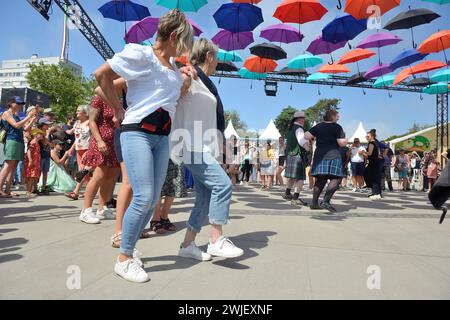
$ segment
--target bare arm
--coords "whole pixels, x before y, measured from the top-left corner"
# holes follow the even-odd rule
[[[339,138],[341,139],[337,139],[337,142],[340,147],[343,147],[347,145],[348,141],[348,139],[344,138]]]
[[[126,80],[121,77],[117,79],[113,81],[113,82],[117,97],[118,97],[122,96],[122,92],[125,91],[126,93],[127,89],[127,87]],[[113,102],[108,100],[108,99],[103,90],[99,85],[95,90],[95,94],[99,96],[102,100],[107,102],[108,104],[112,106]]]
[[[3,120],[7,121],[13,128],[18,129],[23,128],[35,115],[35,113],[34,112],[30,112],[24,119],[18,122],[11,116],[9,112],[4,112],[4,113],[2,116]]]
[[[32,127],[35,123],[37,119],[36,117],[33,117],[32,120],[31,120],[27,123],[26,123],[24,127],[24,131],[30,131]]]
[[[104,95],[106,100],[110,105],[113,109],[115,114],[115,119],[116,125],[121,123],[123,119],[124,115],[124,111],[121,103],[116,93],[116,90],[114,85],[114,81],[120,77],[112,69],[108,63],[104,63],[95,71],[94,75]]]
[[[58,165],[63,165],[67,159],[68,157],[68,153],[66,152],[62,158],[60,158],[58,152],[57,152],[54,150],[52,150],[51,153],[51,157],[54,162]]]

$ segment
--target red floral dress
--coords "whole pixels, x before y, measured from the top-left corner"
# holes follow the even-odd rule
[[[25,170],[25,177],[30,178],[39,178],[41,173],[40,170],[40,146],[38,141],[32,140],[28,145],[28,151],[26,152],[31,152],[31,156],[34,167],[32,168],[29,163],[28,156],[26,155],[24,160]]]
[[[119,167],[115,152],[114,139],[114,121],[113,123],[114,112],[112,108],[105,103],[96,95],[91,103],[91,107],[98,109],[100,112],[96,122],[100,133],[101,137],[107,146],[109,152],[105,155],[100,152],[95,137],[91,135],[87,152],[83,155],[82,162],[83,166],[92,166],[90,167],[105,166],[115,168]]]

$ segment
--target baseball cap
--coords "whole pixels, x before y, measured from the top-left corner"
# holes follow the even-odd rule
[[[19,96],[15,96],[11,98],[10,97],[9,102],[12,102],[17,104],[22,105],[26,104],[23,99]]]
[[[302,111],[296,111],[294,114],[293,118],[295,119],[296,118],[304,118],[306,117],[304,112]]]
[[[49,121],[45,118],[40,118],[38,122],[38,125],[50,125],[54,123]]]

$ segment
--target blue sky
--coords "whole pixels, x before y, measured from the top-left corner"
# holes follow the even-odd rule
[[[424,99],[420,100],[418,94],[393,92],[390,99],[387,92],[376,90],[367,90],[364,96],[361,89],[321,86],[319,97],[317,85],[294,84],[291,92],[289,83],[279,83],[277,97],[265,97],[262,81],[253,81],[253,89],[249,80],[222,79],[220,85],[215,78],[226,109],[237,109],[249,128],[259,129],[265,127],[270,119],[276,117],[283,108],[290,105],[301,110],[312,105],[320,98],[341,98],[341,123],[349,136],[356,130],[358,123],[362,121],[366,129],[376,128],[382,138],[395,134],[402,134],[415,122],[419,124],[431,124],[435,122],[435,96],[424,95]],[[45,21],[25,0],[0,0],[0,60],[30,57],[34,53],[44,56],[59,56],[62,34],[63,15],[55,4],[49,22]],[[438,5],[418,0],[402,0],[401,5],[382,16],[382,25],[400,12],[411,8],[429,8],[442,16],[430,24],[414,28],[416,42],[420,43],[433,33],[439,30],[450,29],[450,4]],[[343,12],[336,9],[337,0],[320,0],[329,11],[320,21],[308,23],[301,26],[301,32],[306,36],[301,43],[283,44],[283,48],[288,52],[288,59],[278,61],[280,68],[285,67],[289,59],[305,52],[310,42],[320,35],[324,25]],[[79,0],[112,47],[117,52],[123,47],[124,23],[103,18],[97,9],[107,1],[104,0]],[[90,74],[104,61],[77,30],[70,30],[70,40],[69,59],[81,65],[86,75]],[[218,30],[212,15],[223,3],[230,2],[223,0],[209,0],[207,5],[197,13],[187,13],[202,29],[204,37],[211,38]],[[392,32],[404,40],[396,45],[381,48],[381,60],[388,62],[403,50],[412,48],[410,30],[397,30]],[[264,22],[254,30],[255,44],[267,41],[259,37],[260,30],[269,25],[281,22],[271,16],[281,0],[264,0],[258,5],[263,9]],[[159,6],[152,0],[133,0],[148,7],[152,16],[159,17],[169,10]],[[375,56],[360,63],[360,69],[365,70],[376,64],[378,58]],[[367,30],[350,42],[354,45],[376,31]],[[427,56],[427,60],[444,60],[443,52]],[[348,51],[348,46],[333,53],[334,58],[338,58]],[[238,51],[245,58],[250,55],[249,49]],[[349,64],[352,73],[356,72],[356,64]],[[324,62],[328,61],[329,56],[323,55]],[[313,68],[308,71],[312,72],[317,68]],[[446,53],[450,57],[450,49]]]

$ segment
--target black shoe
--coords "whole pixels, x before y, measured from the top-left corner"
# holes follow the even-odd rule
[[[41,190],[43,191],[39,191],[38,194],[39,195],[49,195],[49,191],[45,190]]]
[[[337,211],[331,204],[326,202],[322,202],[320,205],[320,207],[327,210],[332,213],[337,212]]]
[[[285,194],[281,197],[283,197],[283,199],[288,200],[292,200],[293,198],[292,194]]]
[[[291,200],[291,205],[302,206],[308,206],[308,203],[307,203],[301,199],[299,198]]]
[[[112,209],[116,209],[116,206],[117,202],[113,197],[113,199],[106,203],[107,208]]]
[[[311,204],[310,207],[311,210],[319,210],[322,208],[317,204]]]
[[[75,178],[75,179],[79,184],[84,179],[87,174],[89,174],[89,170],[85,169],[82,170],[76,173]]]
[[[39,194],[39,191],[36,189],[32,191],[32,194]]]

